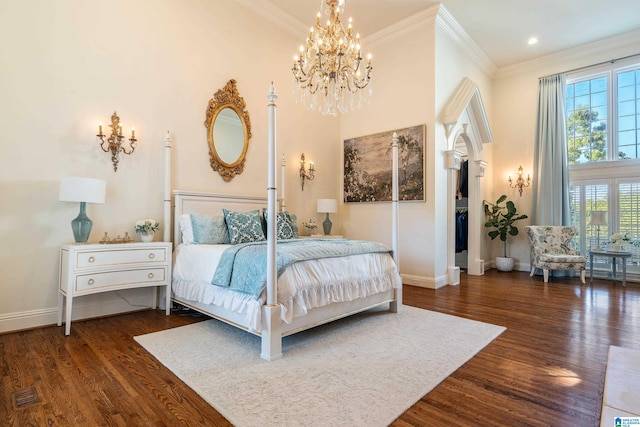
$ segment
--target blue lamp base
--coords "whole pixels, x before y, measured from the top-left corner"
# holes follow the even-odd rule
[[[86,202],[80,202],[80,210],[79,214],[76,218],[71,221],[71,225],[75,240],[76,243],[87,243],[91,230],[92,226],[92,221],[87,217],[86,212]]]
[[[326,216],[326,217],[323,223],[323,230],[325,235],[330,235],[332,226],[332,222],[331,222],[329,217],[329,213],[327,211]]]

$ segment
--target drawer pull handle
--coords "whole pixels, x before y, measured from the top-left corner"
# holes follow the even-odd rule
[[[92,256],[90,257],[89,257],[88,261],[89,263],[93,263],[95,260],[96,259]]]
[[[149,273],[148,276],[148,278],[153,278],[154,276],[154,274],[153,273]]]
[[[94,279],[89,279],[88,282],[89,285],[93,285],[95,283]]]
[[[155,254],[154,253],[150,253],[149,256],[150,259],[154,259],[155,258]]]

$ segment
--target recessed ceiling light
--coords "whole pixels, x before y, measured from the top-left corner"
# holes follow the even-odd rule
[[[535,37],[530,37],[528,40],[528,45],[534,45],[538,43],[538,39]]]

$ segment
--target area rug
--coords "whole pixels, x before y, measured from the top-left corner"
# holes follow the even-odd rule
[[[380,310],[366,312],[284,338],[283,343],[283,358],[270,362],[260,359],[260,338],[216,320],[212,320],[136,337],[139,343],[233,424],[238,427],[251,426],[385,426],[389,424],[504,331],[502,327],[403,305],[401,312],[396,314]]]

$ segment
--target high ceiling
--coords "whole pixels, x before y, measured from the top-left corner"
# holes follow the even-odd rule
[[[442,4],[498,68],[528,60],[634,30],[640,29],[640,0],[464,0],[441,0]],[[346,0],[345,17],[353,16],[353,25],[363,38],[431,6],[436,2],[429,0]],[[307,27],[313,24],[322,0],[261,0],[271,3]],[[540,41],[531,47],[526,42],[534,35]]]

